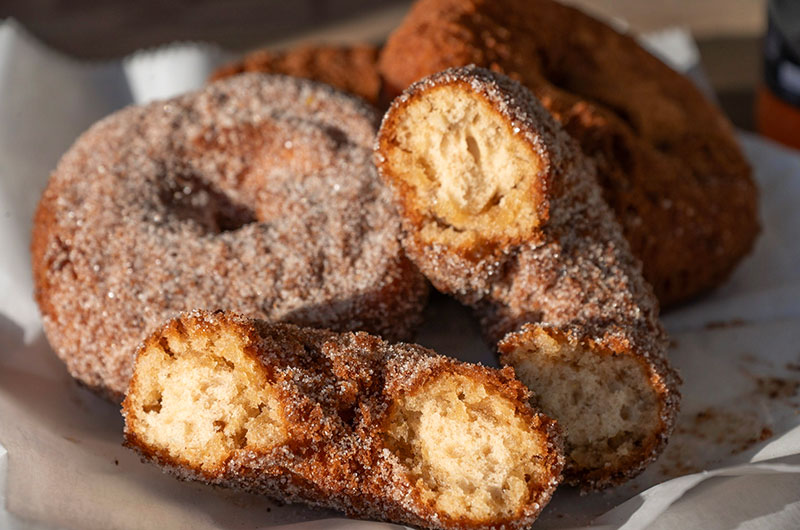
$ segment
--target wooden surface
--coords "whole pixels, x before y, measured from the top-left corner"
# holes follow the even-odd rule
[[[214,42],[229,50],[239,52],[266,45],[286,45],[302,40],[343,41],[368,40],[378,42],[401,20],[410,2],[405,0],[174,0],[170,2],[114,0],[99,2],[88,0],[0,0],[0,17],[13,16],[49,45],[74,56],[92,59],[118,57],[139,49],[181,40],[196,40]],[[684,26],[691,30],[697,41],[704,66],[724,110],[738,126],[751,130],[753,95],[760,76],[761,37],[765,26],[766,0],[563,0],[604,17],[625,21],[633,32],[647,32],[670,26]]]

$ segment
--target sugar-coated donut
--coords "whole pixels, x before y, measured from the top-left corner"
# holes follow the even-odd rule
[[[455,529],[490,528],[527,528],[546,505],[559,480],[563,463],[559,432],[554,421],[530,408],[528,390],[514,378],[512,369],[496,370],[455,361],[413,344],[389,344],[364,332],[342,334],[284,324],[273,324],[223,313],[191,312],[173,320],[147,338],[139,351],[124,406],[126,444],[179,477],[268,495],[291,502],[299,501],[340,510],[353,517],[393,521],[428,528]]]
[[[250,52],[237,61],[224,65],[216,70],[211,77],[212,81],[247,72],[257,72],[275,74],[282,74],[324,82],[341,90],[361,97],[373,105],[378,103],[382,85],[377,66],[378,48],[369,44],[339,45],[306,44],[288,50],[278,51],[263,49]]]
[[[443,71],[411,85],[393,104],[383,120],[376,145],[376,162],[383,179],[392,187],[404,218],[406,251],[434,286],[476,309],[487,337],[498,345],[502,363],[513,366],[521,380],[533,390],[538,404],[565,428],[566,480],[591,490],[617,484],[640,472],[663,448],[671,432],[679,401],[678,378],[665,359],[666,335],[658,320],[658,304],[608,205],[603,201],[593,165],[527,88],[505,76],[474,66]]]
[[[634,253],[643,262],[644,274],[663,306],[685,300],[720,284],[751,248],[758,232],[757,190],[729,122],[690,81],[653,57],[630,38],[573,8],[548,0],[419,0],[382,50],[379,65],[387,93],[397,94],[417,80],[447,68],[475,64],[510,76],[529,88],[595,162],[606,201],[612,206]]]
[[[36,213],[32,244],[36,295],[48,340],[76,379],[113,399],[120,400],[130,378],[135,347],[164,320],[191,308],[229,309],[253,316],[341,330],[366,330],[393,339],[406,337],[420,320],[427,287],[421,275],[404,255],[399,241],[400,223],[387,189],[380,181],[371,160],[377,117],[365,103],[322,84],[288,77],[246,73],[174,99],[123,109],[92,126],[65,154],[52,175]]]

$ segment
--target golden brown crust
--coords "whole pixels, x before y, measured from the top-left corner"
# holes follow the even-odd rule
[[[560,436],[555,422],[530,408],[528,390],[514,378],[512,369],[496,370],[451,360],[414,344],[390,344],[364,333],[337,333],[243,318],[229,313],[195,311],[168,322],[143,343],[122,412],[126,419],[126,444],[180,478],[233,487],[294,502],[299,501],[342,510],[352,517],[387,520],[429,528],[525,528],[533,522],[554,491],[564,462],[560,453]],[[528,498],[516,514],[489,520],[451,517],[422,499],[420,486],[410,481],[410,471],[385,439],[394,410],[403,397],[419,394],[429,382],[455,374],[477,383],[513,405],[515,416],[545,441],[546,452],[537,457],[540,475],[530,479]],[[249,444],[233,451],[221,465],[210,469],[199,468],[191,459],[159,449],[146,441],[148,435],[140,408],[145,379],[159,376],[148,372],[142,360],[149,350],[182,338],[215,340],[222,330],[244,338],[246,356],[258,361],[270,387],[275,388],[286,435],[278,444],[267,447]]]
[[[473,236],[447,245],[446,253],[457,254],[472,262],[481,262],[496,254],[502,254],[505,248],[536,239],[541,232],[540,226],[546,223],[549,217],[549,197],[559,184],[559,160],[552,164],[549,157],[542,157],[537,160],[541,165],[533,182],[528,200],[532,203],[535,221],[520,228],[508,225],[495,233],[489,234],[476,229]],[[438,78],[435,82],[415,84],[392,102],[391,111],[384,115],[376,145],[376,164],[380,167],[386,163],[386,158],[394,156],[399,148],[399,121],[406,111],[442,79]],[[424,238],[423,231],[426,224],[435,223],[442,225],[448,223],[420,204],[420,191],[411,188],[407,181],[395,178],[390,184],[396,188],[396,196],[406,224],[411,227],[407,230],[414,242],[406,245],[415,247],[415,252],[427,252],[431,249],[421,251],[421,247],[430,247],[434,240]],[[540,152],[543,145],[556,143],[554,130],[548,127],[550,122],[546,119],[532,120],[523,120],[521,116],[509,116],[503,113],[510,109],[499,110],[495,108],[497,101],[496,94],[490,95],[477,91],[475,97],[486,102],[491,111],[495,112],[508,136],[522,135],[531,143],[532,151]],[[446,84],[469,90],[470,80],[453,76]],[[533,112],[545,112],[537,107]],[[441,247],[442,241],[434,241]],[[466,231],[460,227],[456,227],[460,231]]]
[[[368,44],[340,45],[341,46],[306,44],[288,50],[274,51],[264,49],[251,52],[234,62],[222,66],[211,75],[210,82],[247,72],[253,72],[288,75],[326,83],[340,90],[359,96],[373,105],[377,104],[381,89],[381,79],[377,69],[378,47]]]
[[[680,302],[720,284],[752,246],[758,231],[756,187],[727,120],[690,82],[643,50],[631,37],[620,34],[579,11],[550,0],[420,0],[413,8],[402,25],[392,34],[380,56],[380,68],[388,92],[395,96],[413,82],[446,68],[475,64],[510,76],[528,87],[597,164],[599,180],[635,255],[643,261],[645,278],[651,282],[663,306]]]
[[[603,201],[592,165],[581,153],[574,141],[560,128],[528,90],[506,77],[477,67],[447,69],[415,83],[393,103],[382,124],[376,143],[376,162],[383,178],[393,189],[405,215],[411,208],[429,214],[420,204],[426,190],[404,186],[399,154],[408,150],[412,140],[399,134],[399,124],[412,118],[409,109],[442,89],[450,92],[442,101],[456,101],[465,94],[472,98],[469,108],[477,108],[485,101],[512,126],[515,138],[524,140],[538,161],[539,172],[519,170],[522,177],[516,186],[524,186],[524,179],[541,179],[548,216],[529,239],[516,243],[497,245],[488,253],[450,246],[445,239],[429,241],[420,235],[417,217],[409,216],[404,219],[406,234],[403,240],[407,253],[436,288],[475,308],[485,333],[491,342],[501,341],[499,347],[505,361],[519,360],[510,353],[520,348],[535,351],[529,338],[542,331],[600,361],[618,356],[630,357],[639,368],[641,383],[654,401],[648,426],[628,458],[619,458],[615,463],[597,460],[587,467],[568,460],[567,479],[589,489],[614,485],[638,473],[659,454],[671,432],[679,401],[678,378],[666,360],[666,335],[658,320],[658,305],[607,204]],[[453,114],[450,108],[435,108],[425,120],[434,124],[437,114]],[[413,123],[406,127],[424,135],[426,124]],[[464,172],[457,166],[451,166],[453,178],[460,179]],[[443,127],[444,135],[456,134],[457,126]],[[536,394],[548,394],[544,389],[532,387]],[[567,428],[568,458],[570,446],[569,424]],[[552,410],[548,411],[562,421],[562,417]],[[436,137],[434,143],[447,142]]]
[[[500,340],[497,346],[501,364],[515,366],[514,352],[532,342],[532,336],[538,333],[544,333],[563,343],[577,346],[588,354],[612,357],[616,355],[628,355],[636,361],[649,379],[649,386],[655,394],[658,403],[657,424],[647,435],[637,442],[636,450],[615,458],[613,466],[592,468],[574,469],[568,473],[567,479],[570,483],[580,485],[586,490],[596,490],[623,483],[641,472],[662,453],[674,428],[680,401],[679,380],[662,353],[638,349],[635,344],[621,342],[618,337],[625,334],[619,333],[616,340],[607,335],[598,340],[588,338],[584,332],[573,327],[555,327],[546,325],[524,324],[519,330],[509,333]]]
[[[370,158],[377,120],[373,110],[359,100],[318,83],[281,76],[248,74],[215,83],[196,93],[140,107],[129,107],[97,123],[65,154],[51,178],[36,213],[31,247],[36,294],[48,339],[75,378],[113,399],[120,400],[131,372],[134,348],[154,327],[175,314],[195,307],[230,309],[266,318],[344,330],[363,329],[392,338],[407,337],[420,321],[427,288],[424,280],[405,256],[398,240],[401,226],[387,191],[378,178]]]

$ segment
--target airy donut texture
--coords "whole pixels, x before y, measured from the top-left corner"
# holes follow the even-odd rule
[[[192,312],[173,320],[147,338],[139,350],[134,372],[123,408],[127,444],[180,477],[342,510],[354,517],[382,519],[431,528],[527,528],[548,501],[559,480],[563,461],[556,423],[531,409],[528,392],[509,369],[499,371],[447,359],[417,345],[391,344],[362,332],[344,334],[248,319],[225,313]]]
[[[369,44],[359,44],[344,46],[306,44],[289,50],[273,51],[264,49],[254,51],[234,62],[222,66],[213,73],[209,80],[213,81],[246,72],[257,72],[273,74],[282,74],[324,82],[340,90],[357,95],[372,104],[378,104],[382,84],[377,66],[378,48]]]
[[[264,318],[343,330],[367,330],[391,339],[407,337],[419,322],[427,288],[424,279],[406,258],[399,243],[400,223],[387,191],[378,178],[370,157],[378,118],[363,102],[319,83],[286,77],[246,74],[207,86],[201,91],[166,101],[121,110],[96,124],[65,154],[49,181],[36,214],[32,246],[36,295],[48,340],[76,379],[113,399],[121,399],[131,373],[135,347],[163,321],[189,308],[228,309]]]
[[[511,365],[535,394],[544,411],[557,419],[566,430],[567,480],[590,490],[620,483],[639,472],[661,452],[671,431],[678,405],[677,376],[665,360],[666,336],[657,318],[658,304],[597,185],[593,165],[527,89],[509,78],[478,67],[449,69],[415,83],[395,100],[383,121],[376,145],[376,161],[382,177],[393,189],[404,218],[406,251],[436,288],[477,309],[486,337],[498,344],[502,362]],[[493,190],[491,200],[475,199],[469,187]],[[454,205],[460,216],[442,215],[441,202]],[[436,162],[446,152],[451,164]]]
[[[720,284],[751,248],[758,232],[757,191],[748,167],[726,118],[686,79],[643,50],[632,38],[621,34],[585,14],[551,0],[419,0],[382,50],[379,65],[387,93],[397,95],[413,82],[447,68],[474,64],[511,76],[532,91],[595,163],[605,198],[615,212],[633,252],[643,262],[644,274],[663,306],[679,302]]]

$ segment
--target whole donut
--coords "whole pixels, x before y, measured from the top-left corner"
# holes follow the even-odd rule
[[[475,64],[512,77],[530,89],[594,161],[607,202],[612,206],[634,253],[643,262],[644,274],[663,306],[685,300],[722,283],[742,257],[750,251],[758,231],[756,186],[726,118],[685,78],[649,54],[632,39],[577,10],[550,0],[420,0],[383,48],[379,62],[387,93],[398,94],[413,82],[447,68]]]
[[[174,99],[126,108],[98,122],[79,138],[59,162],[42,197],[34,221],[32,252],[35,292],[48,340],[76,379],[110,399],[121,400],[130,377],[135,347],[164,320],[190,308],[227,309],[260,318],[342,330],[364,330],[393,339],[407,337],[419,321],[428,285],[401,251],[399,219],[370,159],[378,117],[367,105],[324,84],[286,77],[246,74],[212,84],[200,91]]]

